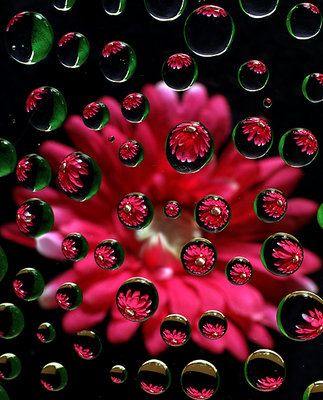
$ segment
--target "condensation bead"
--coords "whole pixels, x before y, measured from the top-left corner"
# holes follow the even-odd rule
[[[302,92],[306,99],[313,103],[317,103],[323,101],[323,74],[319,73],[311,73],[304,78],[302,85]]]
[[[57,52],[58,58],[62,65],[68,68],[77,68],[83,65],[89,56],[90,48],[89,42],[87,38],[82,34],[78,32],[70,32],[62,36],[58,43]]]
[[[241,65],[238,71],[238,81],[242,88],[248,91],[253,92],[263,89],[266,85],[269,79],[269,74],[268,69],[264,63],[258,60],[250,60]]]
[[[181,214],[181,207],[180,205],[177,201],[171,200],[167,202],[164,207],[164,214],[168,217],[174,219],[178,218]]]
[[[125,367],[121,365],[114,365],[110,370],[109,374],[112,382],[118,384],[124,383],[126,380],[128,375],[127,371]]]
[[[116,16],[121,14],[124,10],[126,6],[126,0],[102,0],[102,4],[105,12],[109,15]]]
[[[191,329],[190,325],[188,321],[184,316],[176,314],[171,314],[165,317],[160,327],[160,333],[162,338],[164,342],[170,346],[174,347],[178,347],[184,345],[189,340],[191,333]]]
[[[209,310],[202,314],[199,320],[198,325],[200,333],[207,339],[216,340],[222,338],[227,330],[228,325],[226,317],[219,311],[213,310]]]
[[[263,101],[263,106],[268,109],[272,106],[272,99],[268,97],[266,98],[264,98]]]
[[[82,118],[84,125],[90,129],[97,131],[101,129],[106,126],[110,119],[110,112],[108,108],[104,103],[100,102],[92,102],[87,105],[84,109],[82,114]]]
[[[171,379],[170,371],[165,363],[159,360],[155,359],[151,359],[151,360],[144,362],[139,369],[137,375],[137,379],[139,382],[142,389],[147,393],[156,395],[164,393],[170,385]]]
[[[55,297],[58,305],[64,310],[74,310],[80,306],[83,300],[83,294],[81,290],[77,284],[71,282],[67,282],[60,286],[57,291]]]
[[[125,226],[131,229],[138,230],[144,228],[149,225],[152,220],[153,216],[153,206],[151,202],[148,197],[143,194],[139,193],[130,193],[121,199],[117,207],[117,211],[120,222]]]
[[[10,142],[5,139],[1,138],[0,139],[0,177],[6,176],[7,175],[14,171],[16,164],[17,160],[17,156],[15,148]]]
[[[118,153],[120,161],[126,166],[129,167],[135,167],[141,163],[143,161],[144,157],[144,149],[143,147],[138,141],[134,140],[128,140],[120,145],[119,151]]]
[[[118,241],[111,239],[105,240],[98,244],[95,249],[94,253],[94,257],[95,261],[99,267],[105,270],[115,270],[121,267],[124,261],[125,255],[124,250],[122,246]]]
[[[279,221],[283,218],[286,213],[287,209],[287,199],[280,190],[270,188],[272,189],[266,189],[260,192],[256,197],[254,203],[254,209],[255,213],[259,219],[265,222],[270,223]]]
[[[185,9],[187,4],[187,0],[144,0],[145,5],[148,12],[152,17],[160,21],[171,21],[176,19],[181,16]]]
[[[21,364],[20,360],[15,354],[11,353],[5,353],[0,356],[0,378],[7,380],[10,380],[15,378],[20,374],[21,370]],[[1,395],[0,398],[2,399]]]
[[[45,283],[43,278],[39,271],[38,271],[33,268],[24,268],[17,273],[13,282],[13,286],[15,294],[20,298],[26,301],[33,301],[39,298],[43,292]]]
[[[43,367],[40,373],[40,380],[44,388],[50,391],[59,391],[63,389],[67,385],[68,377],[67,371],[63,365],[57,362],[50,362]]]
[[[303,400],[322,400],[323,396],[323,380],[319,381],[317,381],[309,385],[306,389],[303,395]]]
[[[201,276],[199,275],[205,275],[212,271],[215,266],[217,259],[217,254],[216,250],[214,246],[209,240],[201,238],[197,238],[192,240],[185,244],[181,251],[180,258],[182,264],[186,271],[187,271],[193,275]]]
[[[24,317],[21,311],[18,307],[11,303],[2,303],[0,306],[0,338],[6,339],[10,339],[14,338],[19,335],[22,331],[24,327]]]
[[[87,241],[85,237],[78,233],[71,233],[64,238],[62,242],[62,252],[66,259],[70,260],[74,262],[79,261],[85,258],[88,253],[89,246]]]
[[[76,0],[52,0],[53,5],[57,10],[62,11],[66,11],[70,10],[73,6],[75,4]]]
[[[43,189],[49,185],[52,175],[51,169],[49,163],[42,157],[36,154],[28,154],[21,159],[18,163],[16,169],[16,175],[18,180],[24,188],[35,192]]]
[[[209,232],[219,232],[225,229],[229,223],[231,216],[231,212],[230,207],[226,200],[220,196],[214,195],[208,195],[198,201],[195,207],[194,213],[195,219],[198,225],[203,229]]]
[[[253,18],[263,18],[268,16],[275,12],[278,4],[280,0],[263,0],[260,2],[257,0],[239,0],[239,3],[242,10],[244,12],[249,16]]]
[[[299,3],[292,8],[289,12],[287,16],[286,23],[288,31],[293,37],[300,40],[304,40],[312,38],[316,36],[320,32],[322,24],[322,16],[320,11],[318,7],[311,3]]]
[[[193,57],[184,53],[177,53],[172,55],[163,63],[162,68],[161,74],[164,81],[166,85],[172,89],[177,91],[181,91],[189,89],[196,81],[198,74],[198,67],[196,62]]]
[[[236,285],[243,285],[247,283],[251,280],[253,273],[253,269],[251,264],[249,260],[243,257],[233,257],[226,265],[225,270],[225,274],[229,282]]]
[[[49,343],[53,341],[55,339],[56,335],[56,331],[53,325],[47,322],[44,322],[39,325],[37,329],[36,335],[39,341],[43,343]]]
[[[94,331],[88,330],[84,330],[77,332],[75,336],[73,341],[76,354],[81,358],[87,360],[92,360],[96,358],[100,355],[102,348],[102,344],[100,339],[98,335]]]
[[[148,116],[150,107],[148,99],[143,94],[139,93],[131,93],[124,98],[121,105],[121,110],[122,114],[127,121],[134,123],[139,123],[143,121]]]

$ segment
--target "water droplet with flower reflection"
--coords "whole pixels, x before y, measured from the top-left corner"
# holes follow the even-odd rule
[[[94,257],[95,261],[99,267],[105,270],[115,270],[120,268],[123,263],[125,256],[124,249],[118,241],[111,239],[105,240],[98,244],[95,249],[94,253]]]
[[[177,314],[171,314],[163,319],[160,327],[160,331],[161,337],[166,344],[173,347],[178,347],[184,345],[189,340],[191,333],[191,329],[190,325],[188,321],[184,316]]]
[[[102,3],[104,10],[108,15],[116,16],[121,14],[124,10],[126,6],[126,0],[103,0]]]
[[[74,262],[79,261],[85,258],[88,252],[89,246],[87,241],[85,237],[78,233],[70,233],[63,239],[62,244],[62,252],[66,259],[70,260]]]
[[[263,106],[268,109],[269,108],[272,106],[272,99],[268,97],[267,97],[263,99]]]
[[[181,91],[189,89],[195,82],[197,78],[198,74],[198,67],[196,62],[193,57],[184,53],[175,53],[168,58],[163,64],[161,73],[164,81],[166,85],[172,89],[177,91]]]
[[[187,4],[187,0],[144,0],[145,5],[148,12],[152,17],[160,21],[171,21],[176,19],[181,16],[185,9]]]
[[[56,331],[53,325],[47,322],[44,322],[39,325],[37,329],[36,335],[39,341],[43,343],[49,343],[53,341],[55,339],[56,335]]]
[[[43,86],[33,90],[29,95],[26,102],[26,111],[31,114],[29,121],[34,128],[40,131],[49,132],[61,127],[67,115],[67,107],[65,99],[61,92],[52,87],[47,86]]]
[[[110,112],[108,108],[104,103],[100,102],[92,102],[87,105],[83,110],[82,119],[85,126],[90,129],[98,131],[99,130],[106,126],[110,119]]]
[[[124,98],[121,105],[121,110],[122,114],[127,121],[134,123],[139,123],[143,121],[147,117],[149,113],[149,108],[150,108],[148,99],[143,94],[139,93],[131,93]]]
[[[205,275],[212,271],[215,266],[217,259],[217,254],[216,250],[214,246],[209,240],[201,238],[197,238],[190,241],[184,245],[181,251],[180,258],[182,264],[185,269],[186,270],[193,275]]]
[[[203,229],[209,232],[219,232],[225,229],[230,221],[231,215],[231,211],[229,205],[225,199],[219,196],[215,195],[208,195],[198,201],[195,207],[194,213],[197,224]]]
[[[177,172],[184,173],[191,173],[196,172],[203,168],[208,163],[212,157],[214,152],[214,142],[210,133],[202,123],[198,122],[189,121],[187,122],[183,122],[175,126],[170,132],[166,140],[166,156],[169,163]]]
[[[50,391],[58,391],[63,389],[67,385],[68,377],[67,371],[63,365],[57,362],[50,362],[43,367],[40,373],[40,380],[44,388]]]
[[[323,302],[322,298],[315,294],[307,291],[296,291],[289,294],[282,299],[277,310],[277,322],[280,330],[287,338],[297,341],[306,341],[317,338],[323,331]]]
[[[66,11],[70,10],[73,6],[75,4],[76,0],[52,0],[53,5],[57,10],[62,11]]]
[[[304,40],[312,38],[316,36],[320,32],[322,24],[322,16],[320,11],[318,7],[311,3],[299,3],[292,8],[289,12],[287,16],[286,23],[288,31],[293,37],[297,39]]]
[[[134,278],[130,278],[121,285],[116,295],[116,304],[121,314],[127,319],[131,321],[139,322],[147,320],[154,314],[157,309],[159,301],[158,293],[153,283],[146,279],[141,277],[136,277]]]
[[[234,145],[238,152],[246,158],[255,159],[263,157],[267,153],[271,147],[273,142],[273,137],[272,130],[268,122],[261,118],[255,117],[252,117],[241,120],[234,128],[232,136]]]
[[[270,223],[279,221],[283,218],[286,213],[287,207],[287,199],[280,190],[270,188],[272,189],[266,189],[260,192],[256,197],[254,201],[254,209],[255,213],[259,219],[265,222]]]
[[[83,359],[88,360],[92,360],[98,357],[101,352],[102,348],[101,341],[99,337],[94,331],[88,330],[83,330],[78,332],[77,332],[75,336],[73,341],[76,354]]]
[[[253,273],[253,269],[251,264],[249,260],[243,257],[233,257],[226,265],[225,270],[225,274],[229,282],[236,285],[243,285],[247,283],[251,280]]]
[[[136,55],[132,47],[126,43],[119,41],[114,41],[106,44],[102,51],[100,59],[100,67],[103,74],[106,79],[112,82],[124,82],[128,80],[133,74],[135,70],[137,61],[136,60]]]
[[[167,202],[164,207],[164,214],[168,217],[174,219],[178,218],[181,214],[181,207],[180,205],[177,201],[171,200]]]
[[[155,395],[164,393],[170,385],[171,379],[170,371],[165,363],[159,360],[155,359],[151,359],[151,360],[144,362],[139,369],[137,375],[137,379],[139,382],[142,389],[147,393]]]
[[[112,382],[118,384],[124,383],[126,380],[128,375],[127,371],[125,367],[121,365],[114,365],[110,370],[109,374]]]
[[[318,152],[318,144],[317,140],[311,131],[307,129],[301,128],[294,128],[287,131],[281,138],[279,144],[279,153],[284,162],[288,165],[294,167],[303,167],[308,165],[314,161],[317,156]]]
[[[144,149],[143,147],[138,141],[134,140],[128,140],[120,145],[119,151],[118,153],[120,161],[126,166],[131,167],[135,167],[141,163],[143,161],[144,157]]]
[[[62,36],[59,41],[57,48],[57,56],[59,60],[62,65],[68,68],[77,68],[83,65],[89,56],[90,48],[89,42],[87,38],[82,34],[78,32],[69,32]]]
[[[302,400],[322,400],[323,398],[323,380],[319,380],[321,381],[317,381],[309,385],[304,392]]]
[[[6,254],[0,244],[0,283],[6,274],[8,269],[8,262]]]
[[[311,73],[304,78],[302,85],[302,92],[306,99],[313,103],[317,103],[323,101],[323,74],[319,73]]]
[[[203,313],[199,320],[198,325],[200,333],[207,339],[216,340],[222,338],[227,330],[228,325],[226,317],[219,311],[214,310],[210,310]]]
[[[242,10],[244,12],[249,16],[253,18],[263,18],[268,16],[274,13],[277,7],[279,0],[263,0],[260,2],[257,0],[239,0],[239,3]]]
[[[11,303],[0,303],[0,338],[7,339],[11,339],[17,337],[22,331],[24,327],[24,317],[21,311],[18,307]]]
[[[6,176],[7,175],[14,171],[16,164],[17,160],[17,156],[15,148],[10,142],[5,139],[1,138],[0,139],[0,177]]]
[[[184,27],[184,35],[187,46],[189,47],[191,51],[200,56],[207,57],[217,56],[223,54],[229,47],[233,39],[235,29],[233,21],[229,13],[224,9],[215,5],[203,5],[191,13],[187,18]]]
[[[0,356],[0,378],[7,380],[10,380],[15,378],[20,374],[21,370],[21,364],[20,360],[15,354],[11,353],[5,353]],[[2,400],[1,396],[0,397]]]
[[[277,233],[270,236],[263,242],[261,249],[261,260],[266,269],[271,273],[278,276],[288,276],[296,272],[300,267],[303,261],[304,254],[303,253],[303,249],[299,241],[293,236],[287,233]]]
[[[44,59],[49,53],[53,44],[54,36],[52,28],[49,22],[42,14],[36,12],[27,11],[21,12],[12,17],[6,28],[6,43],[8,52],[10,56],[20,63],[27,64],[34,64]]]
[[[182,389],[186,395],[192,399],[210,399],[215,394],[218,389],[220,380],[219,374],[215,366],[209,362],[205,360],[196,360],[187,364],[184,368],[181,374],[181,383]]]
[[[149,225],[153,217],[153,207],[151,202],[148,197],[143,194],[139,193],[130,193],[121,199],[117,207],[117,211],[120,222],[125,226],[131,229],[138,230],[144,228]]]
[[[49,163],[42,157],[36,154],[28,154],[21,159],[18,163],[16,169],[16,175],[18,180],[22,185],[25,188],[32,191],[38,191],[43,189],[49,185],[52,175],[51,169]]]
[[[26,301],[31,301],[35,300],[39,298],[43,292],[44,288],[44,280],[40,272],[33,268],[24,268],[19,271],[15,276],[15,278],[13,282],[13,286],[15,294],[20,298]]]
[[[20,205],[17,211],[16,216],[16,221],[19,231],[29,237],[38,237],[44,234],[49,232],[52,228],[54,223],[54,215],[52,210],[48,203],[39,199],[33,198],[26,201]]]
[[[58,170],[57,179],[58,185],[63,192],[65,194],[70,198],[76,201],[86,201],[95,195],[98,191],[101,184],[101,172],[96,162],[89,156],[81,152],[74,152],[65,157],[61,162]]]
[[[57,304],[64,310],[74,310],[80,306],[83,300],[83,294],[80,288],[77,284],[71,282],[67,282],[60,286],[57,291],[55,296]]]
[[[278,389],[282,384],[285,378],[286,373],[284,360],[282,358],[278,353],[268,349],[259,349],[250,354],[246,361],[245,360],[244,371],[245,377],[247,381],[253,388],[263,392],[269,392]]]
[[[269,74],[268,69],[264,63],[258,60],[251,60],[246,62],[241,65],[238,71],[238,81],[242,88],[248,91],[253,92],[263,89],[266,85],[269,79]]]

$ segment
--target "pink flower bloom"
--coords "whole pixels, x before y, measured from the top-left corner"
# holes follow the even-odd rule
[[[18,164],[16,168],[16,171],[17,179],[22,182],[28,178],[28,172],[31,171],[32,164],[28,159],[26,156],[25,158],[21,159]]]
[[[151,384],[146,384],[145,382],[141,382],[141,385],[142,389],[149,393],[155,394],[159,394],[159,393],[163,392],[164,388],[163,386],[154,385],[150,383]]]
[[[267,71],[266,68],[265,64],[260,61],[256,60],[252,60],[248,62],[247,65],[248,66],[250,70],[252,70],[258,74],[262,74],[266,72]]]
[[[206,245],[202,244],[198,246],[198,245],[193,244],[186,249],[183,258],[185,267],[191,272],[199,274],[203,274],[209,271],[213,267],[215,259],[214,251],[210,247]]]
[[[317,150],[318,144],[317,146],[317,141],[313,134],[310,132],[303,129],[302,130],[298,130],[294,132],[294,139],[296,140],[296,144],[301,147],[302,147],[301,151],[306,153],[307,155],[311,155],[315,153]]]
[[[84,184],[81,179],[80,176],[84,175],[88,175],[89,173],[87,169],[88,165],[80,158],[78,154],[71,154],[65,158],[61,163],[59,167],[58,174],[58,179],[59,183],[63,190],[70,193],[77,192],[81,188],[83,188]]]
[[[137,156],[139,149],[139,148],[138,144],[132,141],[127,141],[120,146],[120,155],[122,159],[127,160],[132,159]]]
[[[323,331],[323,315],[322,311],[318,310],[315,307],[314,311],[310,310],[309,311],[310,315],[304,314],[302,314],[302,318],[306,321],[304,324],[295,326],[297,327],[296,332],[297,333],[299,338],[304,340],[308,340],[313,339],[320,335]]]
[[[109,246],[105,246],[103,245],[95,249],[94,257],[97,264],[101,267],[107,269],[113,268],[115,265],[117,261],[117,259],[114,255],[114,250]]]
[[[99,111],[100,107],[100,105],[94,102],[88,104],[85,108],[83,112],[83,117],[86,119],[88,119],[92,117]]]
[[[285,213],[287,205],[286,200],[284,196],[277,192],[270,192],[263,197],[263,203],[264,201],[263,207],[265,212],[271,217],[278,218],[282,216]]]
[[[180,331],[177,332],[176,328],[173,332],[172,332],[167,329],[164,329],[162,333],[163,338],[166,343],[172,346],[178,346],[184,344],[186,340],[187,336],[186,334]]]
[[[52,391],[54,390],[53,386],[50,384],[46,382],[42,379],[41,378],[41,382],[46,389]]]
[[[232,280],[236,283],[240,285],[244,284],[249,281],[252,272],[250,267],[245,264],[236,263],[231,269],[230,272],[230,276]]]
[[[203,389],[201,392],[194,388],[190,387],[189,386],[186,390],[190,397],[194,399],[209,399],[214,393],[214,389]]]
[[[151,311],[149,308],[152,303],[148,295],[144,295],[140,296],[140,291],[134,291],[133,295],[130,289],[126,292],[126,296],[121,292],[118,297],[117,301],[120,312],[129,319],[139,320],[144,319],[150,315]]]
[[[312,11],[313,13],[317,14],[321,13],[320,12],[319,8],[314,5],[315,4],[309,3],[305,3],[301,4],[304,5],[302,6]]]
[[[223,227],[227,223],[230,216],[230,211],[228,207],[225,202],[220,199],[206,198],[208,199],[203,200],[201,204],[198,209],[198,214],[201,221],[207,228],[212,229],[219,229]]]
[[[222,337],[226,331],[225,327],[222,325],[218,324],[214,325],[209,323],[206,323],[202,328],[203,335],[210,339],[218,339]]]
[[[19,280],[15,279],[13,283],[14,290],[18,297],[23,298],[25,298],[27,296],[27,292],[22,289],[23,283]]]
[[[36,217],[27,210],[29,209],[29,205],[27,204],[23,204],[22,206],[18,208],[16,216],[16,222],[20,231],[23,233],[29,233],[31,227],[35,224],[31,221]]]
[[[123,101],[123,106],[126,110],[130,110],[134,108],[137,108],[142,103],[143,99],[142,95],[141,95],[138,93],[133,93],[128,95],[127,95]]]
[[[271,133],[271,129],[267,123],[263,120],[259,118],[250,118],[243,122],[242,129],[243,133],[248,135],[248,141],[253,141],[255,145],[259,146],[263,146],[267,144],[271,139],[272,135]]]
[[[172,154],[176,154],[176,158],[180,161],[185,162],[193,162],[199,157],[203,157],[209,150],[211,146],[211,139],[209,134],[205,128],[198,122],[183,122],[177,126],[172,130],[172,134],[170,138],[169,144],[172,150]]]
[[[88,349],[87,348],[83,348],[82,346],[78,344],[74,344],[74,348],[78,355],[82,358],[88,360],[93,359],[93,352],[92,352]]]
[[[23,17],[24,13],[22,12],[17,14],[16,14],[9,22],[6,28],[7,33],[8,32],[11,26],[17,21],[18,21],[19,18]]]
[[[27,99],[26,104],[26,108],[27,112],[29,112],[33,110],[36,106],[37,105],[37,101],[42,100],[44,94],[45,94],[49,91],[45,88],[38,88],[33,91],[30,94]]]
[[[301,248],[299,245],[288,240],[283,240],[277,243],[279,247],[274,249],[272,255],[277,261],[273,264],[278,267],[277,270],[287,274],[291,274],[295,272],[301,265],[303,261],[303,253]]]
[[[65,34],[63,37],[62,36],[58,43],[59,47],[61,47],[66,43],[76,36],[76,33],[74,32],[73,32]]]
[[[121,383],[121,379],[113,376],[111,376],[111,380],[115,383]]]
[[[118,205],[118,214],[123,223],[130,227],[135,227],[140,226],[144,222],[144,218],[148,215],[147,207],[144,202],[144,199],[135,195],[123,198]]]
[[[40,152],[56,170],[64,157],[77,149],[95,158],[103,174],[100,190],[94,197],[83,203],[75,202],[53,187],[39,192],[38,197],[50,203],[55,216],[54,229],[40,241],[21,235],[14,223],[3,225],[0,232],[3,237],[37,249],[43,255],[59,260],[61,256],[61,243],[70,232],[80,232],[89,240],[89,256],[78,262],[48,283],[39,301],[44,308],[56,307],[55,293],[64,282],[75,282],[83,291],[83,302],[78,308],[65,314],[62,323],[65,330],[71,334],[94,326],[110,315],[106,333],[110,343],[127,342],[141,325],[144,344],[151,355],[156,356],[168,347],[160,335],[160,325],[167,314],[183,314],[192,324],[192,340],[202,348],[216,354],[227,350],[240,360],[245,360],[249,354],[247,338],[262,348],[272,348],[273,341],[266,327],[277,329],[276,308],[282,298],[292,291],[304,289],[315,292],[315,284],[305,275],[317,271],[321,265],[319,257],[306,249],[302,268],[286,281],[268,272],[263,266],[259,256],[262,242],[270,235],[279,232],[293,233],[308,223],[316,214],[318,205],[313,201],[303,198],[290,198],[301,177],[300,169],[288,167],[278,156],[255,160],[241,157],[229,139],[231,132],[231,118],[229,105],[222,95],[209,96],[204,86],[197,84],[180,96],[162,84],[146,86],[141,92],[149,99],[150,112],[143,124],[135,125],[124,120],[119,102],[109,96],[100,100],[111,110],[111,119],[100,135],[90,135],[80,116],[71,116],[64,125],[72,148],[52,140],[45,141],[40,148]],[[184,270],[177,255],[185,243],[197,236],[213,240],[215,235],[198,228],[191,213],[195,203],[210,193],[217,193],[230,203],[232,218],[227,228],[216,234],[217,265],[212,273],[198,279]],[[172,128],[183,121],[199,121],[208,128],[214,137],[216,158],[195,174],[179,175],[169,164],[165,156],[165,141]],[[135,324],[122,316],[116,306],[115,295],[122,283],[135,276],[145,278],[153,282],[159,294],[159,306],[154,315],[142,324]],[[156,217],[144,231],[132,231],[119,222],[117,211],[118,202],[128,193],[143,192],[153,203]],[[266,187],[277,187],[288,199],[288,212],[282,220],[274,224],[265,224],[257,218],[253,210],[253,199]],[[126,256],[122,269],[107,272],[97,266],[93,257],[95,246],[109,236],[124,245]],[[228,321],[228,330],[221,340],[208,340],[199,333],[197,322],[204,311],[214,309],[223,310]],[[252,282],[237,289],[227,279],[224,272],[227,262],[237,254],[244,254],[252,264],[254,272]],[[116,151],[122,143],[135,137],[148,150],[143,162],[134,169],[124,168]],[[176,199],[182,207],[182,216],[175,221],[162,217],[164,204],[170,199]],[[17,186],[12,196],[19,205],[30,197],[30,191]],[[111,135],[116,139],[112,146],[107,140]]]
[[[268,377],[264,378],[258,379],[256,386],[260,389],[264,391],[271,391],[276,389],[282,384],[283,380],[283,378],[281,377],[275,378],[271,378],[267,376]]]
[[[41,342],[45,342],[47,340],[45,338],[41,333],[37,332],[37,337]]]
[[[222,8],[217,6],[211,5],[204,5],[195,10],[196,13],[199,14],[205,15],[209,17],[211,16],[216,17],[223,16],[221,17],[226,17],[227,15],[226,11]]]
[[[111,42],[106,45],[105,46],[102,51],[102,55],[105,57],[108,57],[112,54],[111,53],[115,54],[122,50],[125,46],[124,42],[114,41],[112,42]]]
[[[75,243],[74,240],[67,238],[68,239],[64,239],[62,243],[62,251],[64,255],[67,259],[71,259],[75,258],[78,253],[78,249],[75,247]]]
[[[187,67],[192,64],[192,60],[190,56],[186,54],[182,53],[178,53],[169,57],[167,61],[167,65],[171,67],[173,69],[182,69],[184,66]]]
[[[59,304],[62,307],[60,308],[66,309],[66,310],[70,308],[72,304],[69,302],[69,298],[66,294],[60,293],[59,292],[56,296],[56,300]]]

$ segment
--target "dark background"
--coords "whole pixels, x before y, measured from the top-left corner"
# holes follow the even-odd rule
[[[276,137],[269,155],[277,155],[278,142],[283,133],[294,126],[303,126],[313,131],[320,143],[323,118],[322,103],[312,104],[301,94],[301,84],[305,76],[313,72],[323,73],[323,33],[310,40],[296,40],[287,31],[285,22],[288,11],[297,1],[281,1],[274,15],[260,20],[250,18],[241,11],[237,0],[209,2],[190,0],[184,14],[177,20],[170,22],[159,22],[148,15],[142,0],[129,0],[124,13],[116,18],[105,14],[100,1],[77,0],[72,10],[65,12],[57,11],[48,0],[2,0],[0,4],[0,76],[1,100],[0,136],[10,140],[17,148],[18,160],[24,155],[36,151],[40,143],[49,137],[67,143],[63,128],[49,134],[38,132],[29,125],[25,105],[26,98],[33,89],[45,85],[53,86],[62,92],[67,102],[69,115],[82,112],[85,105],[108,93],[119,100],[132,91],[139,91],[145,83],[159,81],[161,65],[168,56],[176,52],[187,52],[182,30],[187,14],[203,4],[215,4],[223,7],[231,14],[236,26],[235,38],[229,50],[219,57],[207,58],[195,57],[199,67],[198,81],[206,85],[210,94],[223,93],[231,104],[234,124],[246,116],[263,114],[270,120]],[[9,272],[0,284],[0,301],[13,302],[21,308],[25,317],[24,332],[15,339],[0,342],[0,353],[13,352],[21,358],[23,370],[15,380],[5,382],[4,386],[12,400],[27,395],[36,399],[61,399],[73,396],[82,399],[131,398],[152,398],[140,389],[135,377],[141,363],[151,358],[146,352],[141,342],[140,332],[127,344],[111,346],[105,339],[106,320],[96,328],[103,342],[103,352],[97,360],[87,361],[78,358],[73,349],[71,338],[60,330],[60,320],[64,312],[59,310],[45,312],[38,307],[37,302],[25,303],[14,295],[11,282],[17,271],[26,266],[39,268],[46,281],[67,267],[62,264],[43,258],[34,251],[0,239],[9,259]],[[214,355],[200,349],[191,342],[182,348],[169,350],[158,357],[169,365],[172,375],[172,387],[159,399],[188,398],[181,391],[179,381],[181,371],[186,364],[195,359],[205,359],[217,366],[221,377],[220,388],[215,398],[226,400],[241,398],[250,400],[263,399],[301,399],[306,386],[323,377],[323,337],[307,343],[293,342],[272,331],[276,344],[275,350],[284,358],[287,368],[287,377],[282,387],[275,393],[261,393],[250,388],[243,377],[243,365],[228,354]],[[36,11],[44,14],[52,25],[55,36],[54,46],[48,57],[40,63],[30,66],[19,64],[6,53],[4,34],[8,21],[20,11]],[[127,83],[115,84],[106,81],[99,70],[98,57],[104,45],[113,40],[119,40],[131,44],[137,55],[137,68],[133,77]],[[74,70],[63,67],[56,58],[55,45],[62,35],[72,31],[79,31],[87,37],[91,46],[90,57],[82,67]],[[269,83],[262,91],[254,93],[245,92],[237,83],[237,72],[240,65],[250,59],[259,59],[267,65],[270,75]],[[322,176],[323,156],[319,155],[310,166],[303,168],[303,180],[295,193],[323,203]],[[49,361],[59,361],[68,369],[69,383],[63,391],[51,394],[40,386],[39,373],[42,366]],[[10,198],[12,187],[17,184],[15,176],[11,175],[0,180],[1,206],[0,222],[14,221],[16,207]],[[315,219],[297,235],[304,246],[322,255],[322,232]],[[35,329],[43,321],[52,322],[57,329],[57,337],[53,343],[44,345],[35,340]],[[124,385],[113,385],[108,378],[108,372],[114,364],[123,364],[130,374]],[[316,283],[323,289],[323,275],[321,271],[312,276]],[[265,109],[262,104],[264,97],[271,97],[273,104],[270,109]],[[323,3],[317,0],[313,3],[323,10]],[[258,348],[250,342],[251,351]]]

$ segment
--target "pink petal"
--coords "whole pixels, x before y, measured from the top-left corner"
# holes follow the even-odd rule
[[[31,247],[35,247],[36,243],[35,239],[31,238],[28,237],[20,232],[18,228],[16,223],[6,223],[0,226],[0,235],[4,238],[8,240],[12,241],[24,246]]]
[[[64,330],[68,333],[75,333],[79,331],[84,329],[88,329],[102,321],[105,318],[106,314],[105,312],[93,313],[87,313],[81,308],[77,308],[76,310],[70,311],[65,314],[62,321],[62,325]]]
[[[115,344],[120,343],[126,342],[131,339],[139,327],[140,327],[141,323],[139,322],[130,321],[123,317],[120,313],[115,304],[112,308],[112,313],[111,320],[107,327],[107,338],[110,342]]]
[[[61,261],[65,261],[66,259],[63,254],[61,249],[62,243],[64,236],[57,232],[53,231],[43,235],[36,239],[36,248],[39,253],[45,257]]]

